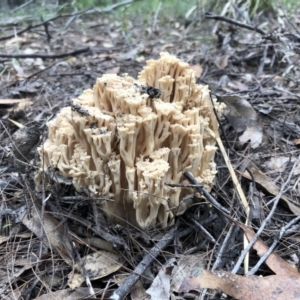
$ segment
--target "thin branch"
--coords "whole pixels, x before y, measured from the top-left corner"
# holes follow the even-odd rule
[[[273,251],[277,245],[280,240],[283,236],[287,229],[291,227],[293,225],[300,220],[300,216],[298,216],[291,221],[285,226],[281,228],[278,238],[275,239],[272,244],[269,248],[267,252],[263,255],[253,268],[247,273],[247,277],[249,275],[253,275],[257,272],[259,268],[265,261]]]
[[[255,235],[249,243],[247,247],[243,250],[239,258],[231,272],[231,273],[235,274],[238,270],[245,256],[246,256],[250,249],[254,244],[264,229],[265,227],[272,217],[274,213],[278,203],[282,195],[286,192],[287,188],[287,186],[289,183],[296,167],[299,164],[300,160],[300,155],[294,164],[292,169],[286,181],[282,186],[279,193],[278,194],[273,200],[274,202],[269,214],[263,222]]]
[[[69,56],[73,56],[88,52],[90,49],[91,48],[87,47],[85,48],[84,48],[60,54],[48,54],[50,55],[44,54],[0,54],[0,57],[5,58],[36,58],[47,59],[64,58]]]
[[[173,226],[162,238],[149,252],[137,266],[134,271],[130,274],[113,294],[110,298],[110,299],[115,300],[119,300],[123,299],[127,295],[138,280],[140,277],[150,265],[154,259],[158,256],[163,249],[167,247],[170,242],[172,241],[175,235],[175,229]]]
[[[193,187],[201,194],[216,208],[222,212],[229,216],[230,215],[230,211],[225,208],[218,203],[215,198],[211,196],[209,192],[207,192],[203,186],[201,186],[199,182],[193,177],[191,173],[188,172],[184,172],[183,174],[188,180],[188,181],[194,185]]]
[[[42,22],[35,25],[30,25],[25,28],[10,35],[5,36],[0,38],[0,41],[2,41],[10,39],[16,37],[14,36],[19,36],[26,32],[30,30],[38,27],[43,26],[48,23],[58,19],[61,18],[73,17],[87,13],[97,12],[98,13],[107,13],[119,7],[130,4],[134,2],[141,1],[139,0],[127,0],[122,2],[114,4],[105,8],[101,9],[96,9],[92,7],[85,9],[81,11],[69,14],[60,14],[56,16]]]
[[[2,41],[10,39],[16,37],[14,36],[19,36],[28,31],[35,28],[42,26],[46,23],[53,21],[59,18],[71,17],[73,16],[82,14],[87,12],[93,10],[93,8],[88,8],[82,11],[70,14],[60,14],[56,16],[42,22],[35,25],[30,25],[25,28],[10,35],[5,36],[0,38],[0,41]]]
[[[208,11],[205,15],[206,18],[209,19],[213,19],[215,20],[227,22],[227,23],[238,26],[245,29],[257,32],[262,35],[266,35],[267,33],[261,29],[256,26],[256,27],[251,26],[237,21],[223,16],[217,15],[215,15],[209,12]]]
[[[219,245],[219,244],[211,234],[196,220],[195,219],[192,214],[188,214],[187,216],[195,226],[199,228],[208,238],[212,243]]]

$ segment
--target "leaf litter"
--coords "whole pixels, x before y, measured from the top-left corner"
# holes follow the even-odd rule
[[[261,299],[277,299],[281,300],[288,299],[298,299],[300,294],[298,288],[300,281],[300,275],[297,270],[278,256],[278,255],[271,253],[265,262],[271,270],[273,270],[276,275],[265,276],[265,277],[250,275],[245,277],[240,275],[233,274],[225,271],[216,271],[212,272],[204,270],[202,276],[196,277],[186,277],[181,286],[179,291],[182,292],[192,290],[197,290],[206,288],[215,289],[220,289],[227,294],[237,299],[245,300],[250,299],[258,300]],[[252,247],[257,251],[257,254],[261,257],[267,252],[268,248],[262,240],[259,238]],[[241,224],[239,226],[243,229],[249,241],[253,238],[255,234],[253,230]]]
[[[276,299],[298,299],[299,272],[286,261],[299,261],[299,167],[291,173],[291,166],[299,155],[300,126],[298,96],[300,92],[296,78],[300,76],[297,68],[299,39],[284,19],[277,15],[278,23],[272,21],[265,12],[253,19],[251,24],[263,24],[267,17],[269,35],[257,26],[251,27],[244,5],[238,8],[246,13],[242,16],[227,3],[219,16],[210,13],[208,21],[200,18],[197,4],[190,6],[180,18],[169,15],[167,24],[162,18],[165,3],[155,12],[149,10],[147,15],[140,14],[128,22],[126,30],[121,25],[128,19],[109,14],[116,9],[124,17],[128,10],[122,11],[122,3],[118,3],[99,20],[99,11],[76,12],[76,22],[72,22],[73,15],[62,15],[51,21],[32,20],[30,26],[45,30],[42,36],[33,31],[25,30],[28,19],[6,19],[0,49],[1,78],[0,113],[1,246],[0,253],[4,268],[0,269],[0,292],[7,300],[22,297],[29,299],[75,299],[96,295],[102,299],[110,297],[117,288],[123,288],[125,297],[138,299],[157,298],[159,294],[171,299],[202,295],[208,299],[221,299],[220,289],[229,296],[244,299],[271,299],[273,290]],[[156,229],[143,233],[127,226],[108,224],[101,212],[94,209],[93,203],[102,199],[95,199],[89,194],[79,195],[65,179],[59,179],[54,165],[48,173],[52,175],[51,193],[37,194],[32,184],[34,173],[34,155],[29,154],[21,164],[17,161],[11,145],[14,141],[13,135],[18,129],[15,124],[25,126],[24,133],[29,134],[27,128],[43,127],[62,107],[66,106],[85,89],[91,87],[102,73],[127,73],[135,77],[145,60],[157,58],[161,51],[169,51],[191,64],[200,83],[208,84],[212,93],[227,104],[226,120],[221,118],[222,137],[231,165],[238,171],[240,183],[249,203],[256,198],[263,216],[270,212],[269,198],[280,194],[280,202],[274,214],[253,247],[261,258],[272,241],[280,242],[254,275],[243,276],[246,267],[242,264],[237,275],[230,273],[232,265],[236,263],[242,250],[243,234],[236,228],[241,227],[250,241],[260,226],[258,219],[249,219],[249,227],[242,227],[241,223],[245,221],[241,205],[222,154],[217,152],[218,177],[212,195],[231,216],[226,216],[203,199],[199,199],[191,215],[197,222],[193,222],[185,215],[178,217],[174,235],[156,257],[138,278],[132,291],[124,289],[123,283],[135,273],[139,264],[156,246],[165,233]],[[95,239],[107,241],[105,248],[113,251],[99,250]],[[256,256],[251,252],[249,263],[251,271],[257,260]],[[219,242],[217,246],[207,238],[207,231]],[[77,280],[69,281],[76,267]],[[147,17],[149,28],[140,28]],[[113,280],[125,271],[124,280]],[[288,188],[282,193],[281,186],[287,181]],[[229,222],[232,217],[238,218],[239,224]],[[297,13],[289,18],[296,23]],[[279,32],[274,33],[273,28],[281,26]],[[214,289],[207,294],[203,287]],[[131,0],[124,5],[136,5]],[[68,281],[75,290],[68,289]],[[19,102],[27,105],[16,107]],[[61,38],[61,28],[65,32]],[[152,17],[157,18],[154,25]]]
[[[243,145],[250,140],[251,148],[255,149],[261,145],[263,137],[263,130],[261,126],[258,121],[258,115],[249,102],[248,102],[243,98],[239,96],[223,96],[218,98],[218,100],[226,104],[226,108],[224,114],[230,123],[237,133],[244,132],[239,138],[240,143]]]

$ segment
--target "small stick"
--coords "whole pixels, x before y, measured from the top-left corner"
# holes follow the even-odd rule
[[[266,226],[267,224],[271,219],[274,213],[278,203],[281,197],[288,189],[288,185],[290,181],[296,167],[299,164],[300,160],[300,154],[297,160],[296,160],[290,173],[287,180],[284,182],[278,195],[272,199],[273,204],[272,209],[271,209],[269,214],[262,223],[260,227],[252,239],[247,246],[242,252],[239,258],[231,272],[231,273],[235,274],[238,270],[244,258],[248,253],[250,249],[254,244]]]
[[[205,15],[206,19],[212,19],[220,21],[223,21],[233,25],[239,26],[239,27],[243,28],[260,33],[262,35],[266,35],[267,33],[261,29],[260,28],[251,26],[237,21],[223,16],[217,15],[215,15],[209,12],[208,11]]]
[[[87,48],[84,48],[76,50],[69,52],[58,54],[48,54],[50,55],[44,54],[4,54],[0,54],[0,57],[5,58],[38,58],[47,59],[62,58],[70,56],[74,56],[83,53],[87,52],[91,49],[89,47],[85,47]]]
[[[281,228],[279,235],[273,242],[271,246],[270,246],[268,250],[260,259],[256,264],[247,274],[247,276],[252,275],[253,275],[257,272],[259,268],[265,261],[273,251],[284,234],[286,230],[300,220],[300,216],[297,217],[288,223],[288,224]]]
[[[229,216],[230,215],[230,211],[225,208],[218,203],[215,198],[211,196],[209,192],[206,191],[204,187],[200,185],[200,184],[192,175],[192,174],[186,171],[183,174],[193,185],[190,187],[194,187],[199,193],[204,195],[207,200],[216,208],[222,212]],[[170,184],[166,184],[169,185],[170,187]]]
[[[159,255],[162,250],[168,246],[168,245],[173,239],[175,235],[175,229],[173,226],[162,238],[149,252],[137,266],[135,269],[125,280],[113,294],[109,299],[115,300],[119,300],[124,299],[124,297],[128,294],[140,277],[150,265],[155,258]]]

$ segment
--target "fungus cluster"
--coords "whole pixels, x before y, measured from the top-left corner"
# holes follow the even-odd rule
[[[173,221],[174,215],[185,210],[187,202],[180,203],[181,199],[190,191],[186,188],[165,186],[165,183],[183,183],[182,173],[186,170],[191,172],[198,181],[204,185],[207,190],[211,189],[216,172],[216,167],[213,160],[216,149],[215,142],[205,130],[206,126],[215,132],[218,128],[210,100],[208,87],[196,85],[194,72],[189,65],[166,53],[161,53],[160,59],[148,61],[136,80],[126,74],[122,76],[107,74],[98,79],[92,90],[85,90],[81,96],[73,100],[73,106],[63,108],[55,118],[48,122],[48,137],[43,146],[38,149],[41,161],[40,170],[36,176],[37,187],[41,185],[42,172],[49,172],[49,168],[56,168],[60,176],[72,179],[72,183],[79,193],[84,187],[102,199],[99,204],[110,217],[126,221],[145,229],[157,225],[165,227]],[[222,110],[221,106],[216,103],[217,109]]]

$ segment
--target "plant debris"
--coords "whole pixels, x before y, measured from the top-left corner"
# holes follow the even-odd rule
[[[25,6],[7,10],[1,19],[0,76],[0,234],[0,294],[3,299],[78,299],[83,297],[102,299],[230,299],[295,299],[299,298],[300,187],[299,172],[300,136],[299,81],[300,38],[296,31],[299,11],[288,15],[283,6],[279,12],[275,6],[262,10],[260,6],[250,7],[248,1],[212,4],[189,3],[181,1],[176,10],[186,5],[180,15],[173,14],[167,2],[123,0],[105,7],[76,10],[68,5],[40,8],[46,10],[43,20],[36,13],[36,1],[27,1]],[[183,206],[190,207],[186,212],[166,199],[165,213],[174,216],[174,225],[166,224],[164,229],[153,225],[143,232],[128,221],[128,214],[124,213],[122,224],[117,224],[104,213],[102,205],[114,200],[104,195],[92,193],[86,180],[82,179],[77,165],[78,176],[81,180],[75,189],[72,176],[61,176],[61,163],[67,169],[70,158],[60,155],[48,165],[40,179],[40,191],[34,181],[39,159],[36,148],[42,146],[48,135],[46,125],[63,109],[70,108],[70,123],[78,118],[91,118],[84,130],[97,132],[104,139],[108,131],[82,103],[72,103],[72,99],[80,98],[84,90],[90,89],[103,74],[119,74],[124,82],[127,75],[135,79],[147,60],[158,59],[161,52],[168,52],[190,65],[195,73],[195,83],[204,86],[227,105],[227,116],[213,119],[220,130],[216,135],[207,129],[202,133],[210,145],[218,145],[215,155],[216,171],[214,186],[210,190],[197,178],[189,177],[190,183],[183,181],[183,174],[173,187],[174,182],[165,182],[168,188],[186,190],[179,198]],[[148,104],[154,106],[172,101],[177,85],[172,83],[169,90],[153,78],[132,87],[138,97],[146,96]],[[192,101],[193,83],[189,75],[184,88],[187,106]],[[119,203],[125,207],[132,204],[126,194],[132,192],[122,181],[122,194]],[[209,108],[202,109],[201,114],[211,127],[213,103],[208,101]],[[116,126],[113,150],[120,146],[122,133]],[[158,196],[155,184],[153,190],[141,193],[144,197]],[[126,167],[123,162],[114,174],[123,173]],[[64,148],[66,136],[62,135],[59,147]],[[112,118],[111,112],[106,110],[105,118]],[[148,2],[145,12],[139,9]],[[192,143],[184,142],[183,147],[189,147]],[[143,145],[144,138],[140,138],[139,145]],[[76,145],[69,143],[70,150]]]

